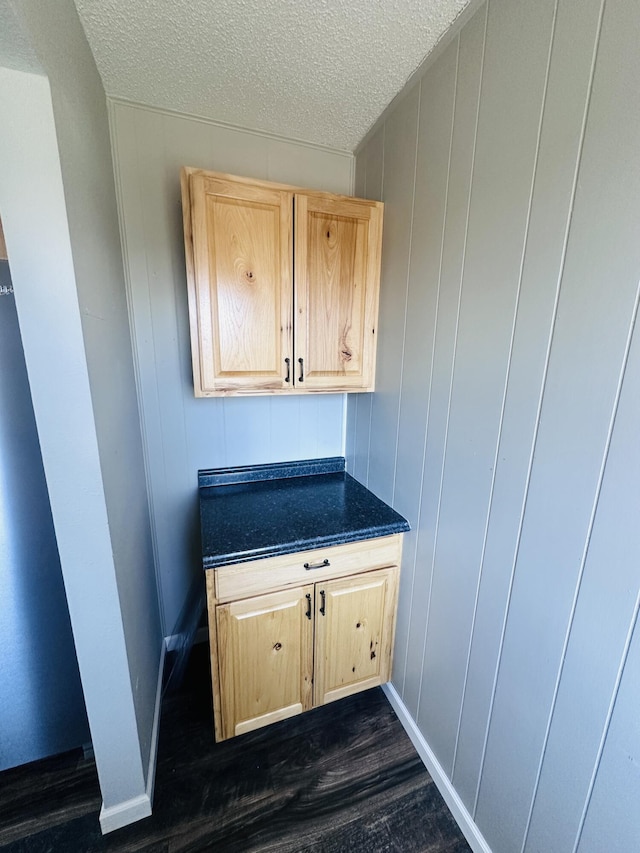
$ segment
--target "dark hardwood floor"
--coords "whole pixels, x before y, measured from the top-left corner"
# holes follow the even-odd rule
[[[181,689],[164,697],[163,704],[153,816],[103,837],[98,824],[100,798],[95,765],[79,751],[0,773],[0,849],[5,853],[89,853],[93,851],[143,851],[157,853],[194,853],[198,851],[297,853],[316,851],[324,853],[462,853],[470,849],[380,689],[375,689],[217,745],[213,741],[207,650],[203,644],[194,648]]]

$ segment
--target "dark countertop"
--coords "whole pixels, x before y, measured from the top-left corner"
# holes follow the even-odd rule
[[[408,522],[394,510],[345,472],[343,457],[318,460],[200,471],[198,475],[200,498],[203,568],[208,568],[394,534],[410,530]]]

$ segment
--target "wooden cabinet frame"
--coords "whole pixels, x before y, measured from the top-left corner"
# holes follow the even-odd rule
[[[8,260],[6,244],[1,220],[0,221],[0,260]]]
[[[382,231],[382,203],[185,167],[181,174],[183,214],[194,388],[196,396],[217,396],[234,394],[325,393],[374,390]]]
[[[260,562],[276,566],[279,557],[206,571],[206,577],[215,731],[217,742],[389,681],[391,671],[402,541],[402,533],[387,537],[286,556],[281,572],[270,581],[268,570],[244,589],[236,585],[245,568],[256,567],[260,576]],[[233,591],[228,595],[217,596],[216,587]],[[219,581],[228,573],[231,583]],[[304,567],[320,565],[319,571]],[[360,545],[362,560],[357,559]]]

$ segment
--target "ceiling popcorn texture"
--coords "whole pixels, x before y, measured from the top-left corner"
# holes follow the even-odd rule
[[[76,5],[108,95],[351,152],[466,5],[469,0],[214,0],[76,0]]]

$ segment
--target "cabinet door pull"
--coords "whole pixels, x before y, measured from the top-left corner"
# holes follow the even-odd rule
[[[312,594],[308,593],[305,595],[307,602],[307,609],[306,614],[305,614],[308,619],[311,620],[311,595]]]
[[[286,376],[284,381],[287,383],[291,382],[290,381],[290,358],[285,358],[285,363],[287,367],[287,371]]]
[[[321,606],[319,610],[319,612],[323,617],[325,614],[325,591],[321,589],[320,593],[321,599]]]
[[[298,360],[300,367],[299,383],[304,381],[304,373],[303,358],[299,358]]]
[[[303,567],[307,570],[317,569],[330,566],[330,563],[328,559],[324,559],[323,561],[315,563],[311,563],[305,562]]]

